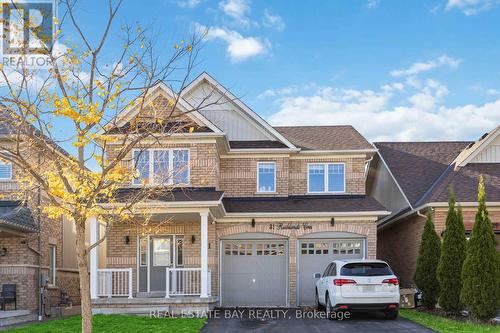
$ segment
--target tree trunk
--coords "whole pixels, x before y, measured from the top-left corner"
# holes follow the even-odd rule
[[[91,309],[90,286],[90,282],[88,262],[88,254],[86,250],[85,237],[85,221],[76,221],[76,236],[77,258],[78,269],[79,273],[80,285],[81,309],[82,323],[82,333],[92,333],[92,314]]]

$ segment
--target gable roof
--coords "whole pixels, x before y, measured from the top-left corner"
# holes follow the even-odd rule
[[[178,96],[172,89],[162,82],[158,82],[154,86],[150,88],[144,96],[145,102],[153,100],[158,97],[161,96],[174,99],[177,101],[176,107],[183,112],[185,112],[187,117],[188,117],[201,127],[205,127],[216,133],[222,133],[220,129],[204,116],[196,110],[187,102],[183,98]],[[116,125],[111,130],[115,128],[120,128],[127,125],[140,110],[138,109],[139,105],[137,102],[140,98],[138,98],[134,103],[117,116]],[[101,134],[108,130],[103,129],[99,132]]]
[[[197,87],[205,82],[209,84],[210,86],[237,106],[239,112],[246,118],[253,122],[256,126],[258,128],[269,136],[283,143],[287,147],[291,149],[297,149],[291,142],[278,131],[270,125],[255,112],[239,99],[235,96],[225,87],[206,72],[203,72],[189,84],[186,87],[182,92],[180,96],[185,96],[191,94]]]
[[[366,149],[373,150],[372,146],[353,126],[347,125],[335,125],[333,126],[282,126],[274,127],[275,129],[286,137],[296,146],[305,150],[351,150]]]
[[[374,144],[378,149],[380,154],[390,170],[396,181],[404,193],[411,205],[415,206],[423,196],[427,194],[429,190],[450,166],[462,150],[471,143],[467,141],[451,141],[449,142],[379,142]]]

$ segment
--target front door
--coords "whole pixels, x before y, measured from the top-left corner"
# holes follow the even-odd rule
[[[169,267],[173,268],[183,266],[183,243],[184,237],[181,235],[151,235],[140,239],[140,253],[139,257],[140,263],[139,288],[141,292],[148,292],[148,279],[149,281],[149,292],[160,292],[164,293],[166,289],[166,268]]]
[[[172,267],[173,263],[173,236],[169,235],[167,236],[154,236],[150,237],[150,259],[149,263],[150,267],[150,291],[154,292],[166,290],[166,267]]]

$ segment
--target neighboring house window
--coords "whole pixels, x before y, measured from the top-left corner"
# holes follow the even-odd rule
[[[0,160],[0,180],[11,180],[12,178],[12,164],[8,162],[3,162],[5,161]]]
[[[341,163],[315,163],[308,165],[308,192],[317,193],[340,193],[345,192],[345,164]]]
[[[49,284],[51,285],[55,285],[56,283],[56,246],[54,245],[49,245]]]
[[[257,183],[257,192],[276,192],[276,166],[275,162],[258,162],[257,165],[258,172]]]
[[[134,164],[138,174],[138,178],[134,179],[133,184],[138,185],[144,184],[167,185],[189,184],[189,149],[151,149],[149,150],[136,150],[133,152],[134,160]]]

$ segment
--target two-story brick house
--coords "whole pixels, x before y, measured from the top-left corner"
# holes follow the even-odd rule
[[[27,316],[23,319],[36,318],[38,314],[42,316],[50,315],[51,307],[56,307],[60,305],[62,292],[66,293],[74,305],[79,304],[79,283],[74,244],[74,225],[68,221],[52,220],[41,214],[39,207],[47,200],[44,192],[38,189],[27,190],[20,185],[20,179],[24,177],[24,171],[15,165],[3,159],[0,163],[0,290],[7,284],[14,284],[16,288],[16,294],[17,304],[11,303],[5,304],[5,310],[25,310],[18,313]],[[7,113],[0,113],[0,149],[4,151],[15,146],[18,139],[17,134],[22,132],[19,127],[14,128],[6,119]],[[46,159],[37,149],[22,142],[20,144],[24,159],[31,160],[34,167],[45,167],[49,164]],[[40,302],[40,292],[43,282],[48,282],[45,286],[46,303],[42,310]],[[54,143],[56,153],[61,158],[66,158],[64,151]],[[22,127],[31,130],[30,124]]]
[[[336,258],[376,258],[376,220],[389,214],[383,206],[365,193],[367,165],[376,151],[352,126],[272,127],[208,74],[203,73],[185,88],[177,105],[180,111],[205,100],[208,106],[186,115],[186,120],[195,124],[196,130],[159,137],[150,149],[132,152],[130,159],[135,161],[140,177],[117,194],[124,201],[144,184],[161,185],[161,177],[155,177],[156,169],[171,169],[173,176],[166,181],[180,187],[168,195],[159,195],[141,204],[141,208],[153,215],[148,224],[114,224],[104,242],[91,252],[91,288],[94,312],[148,311],[152,309],[167,309],[173,312],[183,309],[206,309],[216,306],[286,306],[314,304],[314,282],[328,262]],[[146,109],[141,116],[132,107],[119,116],[116,126],[107,133],[119,136],[126,132],[131,120],[145,122],[151,121]],[[173,97],[171,91],[160,82],[145,98],[158,103]],[[102,230],[98,220],[90,219],[91,239],[96,240]],[[111,144],[107,153],[114,154]],[[212,99],[220,102],[210,104]]]

